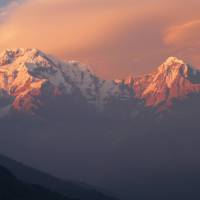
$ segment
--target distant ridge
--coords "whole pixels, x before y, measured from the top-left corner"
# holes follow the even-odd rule
[[[56,192],[64,195],[73,199],[88,200],[118,200],[115,198],[105,194],[92,186],[82,183],[78,183],[70,181],[62,180],[58,178],[52,176],[48,174],[32,168],[25,165],[19,162],[15,161],[11,159],[6,156],[0,155],[0,166],[2,166],[10,170],[10,172],[14,175],[20,180],[30,184],[33,184],[42,186]]]
[[[1,186],[0,194],[0,198],[6,200],[28,200],[26,199],[35,200],[41,200],[45,199],[52,200],[71,200],[73,199],[61,195],[61,194],[54,192],[51,191],[43,187],[36,185],[26,183],[19,180],[8,170],[5,168],[1,166],[0,167],[0,188]]]

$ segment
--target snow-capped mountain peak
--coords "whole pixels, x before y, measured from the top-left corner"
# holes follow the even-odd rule
[[[37,49],[23,48],[17,48],[15,49],[8,49],[0,54],[0,112],[7,111],[11,108],[18,110],[28,111],[39,108],[46,104],[46,101],[55,102],[57,98],[68,99],[72,97],[76,98],[78,102],[81,101],[91,105],[99,109],[104,109],[107,105],[111,105],[114,107],[120,102],[127,102],[126,100],[134,102],[135,97],[139,99],[144,100],[147,106],[168,106],[172,103],[173,99],[186,97],[190,93],[200,93],[200,71],[187,64],[183,61],[175,57],[170,57],[153,72],[144,76],[136,77],[130,77],[124,80],[104,80],[95,75],[88,67],[76,61],[63,61],[52,56],[48,55]]]
[[[169,57],[162,65],[158,67],[158,70],[160,74],[164,74],[170,76],[175,79],[177,77],[175,76],[181,75],[187,77],[188,77],[188,73],[190,69],[190,66],[188,64],[184,63],[184,61],[179,59],[175,57]]]
[[[133,81],[129,78],[124,82],[128,85],[132,87],[135,93],[136,97],[140,99],[145,99],[146,105],[151,106],[155,106],[162,105],[167,106],[171,105],[173,99],[186,97],[189,93],[200,92],[200,70],[194,69],[191,65],[187,64],[183,61],[175,57],[169,57],[166,61],[157,68],[154,72],[147,75],[142,76],[134,78],[132,77]]]
[[[3,51],[0,55],[0,66],[6,65],[12,63],[14,61],[18,60],[18,59],[22,61],[27,61],[27,62],[32,60],[36,57],[39,56],[43,57],[45,55],[42,52],[36,49],[24,48],[11,48]]]
[[[123,89],[113,81],[109,81],[103,80],[98,77],[86,66],[76,61],[70,61],[66,62],[46,54],[39,50],[27,48],[17,48],[15,49],[8,49],[0,54],[0,90],[7,94],[12,100],[13,98],[12,105],[18,110],[22,109],[29,110],[34,107],[34,109],[38,105],[42,105],[43,103],[40,97],[47,93],[51,99],[55,96],[78,95],[90,104],[101,108],[111,98],[117,97],[121,95]],[[37,105],[34,103],[35,99],[37,99]]]
[[[180,64],[184,64],[184,61],[176,57],[170,56],[172,57],[168,57],[164,63],[166,65]]]

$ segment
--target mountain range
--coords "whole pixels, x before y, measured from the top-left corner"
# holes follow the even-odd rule
[[[86,67],[75,61],[64,62],[47,55],[40,51],[35,49],[11,49],[3,52],[0,56],[1,75],[0,80],[0,84],[2,99],[2,111],[8,111],[12,110],[28,112],[33,114],[36,109],[47,104],[45,97],[50,101],[54,101],[54,99],[65,98],[76,98],[77,103],[84,101],[96,107],[100,108],[107,104],[111,98],[119,98],[120,94],[124,99],[126,96],[126,91],[121,88],[113,81],[106,81],[99,78],[95,75]],[[4,105],[4,100],[10,101],[10,104]]]
[[[184,61],[180,60],[175,57],[169,57],[163,64],[159,66],[155,72],[136,78],[130,78],[125,81],[125,85],[126,84],[134,89],[136,97],[140,99],[144,99],[147,106],[162,107],[166,109],[172,105],[173,100],[186,98],[191,93],[198,94],[200,91],[200,71],[192,67],[191,65],[184,63]]]
[[[185,98],[191,94],[198,94],[200,91],[200,71],[174,57],[170,57],[152,73],[138,77],[132,77],[122,80],[104,80],[97,76],[87,67],[75,61],[69,61],[67,62],[59,60],[36,49],[8,49],[0,54],[0,83],[1,97],[0,101],[1,114],[1,118],[8,115],[13,112],[25,113],[34,115],[41,109],[59,102],[65,104],[62,106],[67,106],[67,101],[72,101],[68,103],[79,105],[79,107],[90,107],[98,111],[105,111],[117,103],[125,104],[131,104],[132,110],[136,112],[140,103],[144,101],[144,106],[165,109],[169,108],[173,104],[173,100],[180,100]]]
[[[138,184],[144,181],[150,183],[152,173],[156,176],[162,174],[176,174],[180,169],[189,173],[200,166],[200,160],[198,155],[200,138],[199,133],[199,123],[200,111],[199,107],[200,95],[200,71],[178,58],[170,57],[153,72],[139,77],[130,77],[120,80],[104,80],[93,73],[91,69],[76,61],[62,61],[37,49],[16,48],[18,49],[8,49],[0,54],[0,129],[1,153],[8,155],[19,161],[66,180],[70,179],[95,185],[110,191],[123,199],[134,199],[136,192],[133,187],[137,188]]]

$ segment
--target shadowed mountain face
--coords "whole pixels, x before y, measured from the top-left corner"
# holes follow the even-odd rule
[[[0,175],[2,183],[3,183],[3,176],[7,177],[8,171],[3,168],[4,167],[10,171],[13,175],[9,173],[11,178],[12,176],[16,183],[18,178],[21,182],[18,181],[20,183],[24,182],[30,184],[39,185],[48,189],[52,191],[54,191],[72,199],[89,200],[115,200],[115,198],[110,196],[110,197],[101,192],[100,189],[98,190],[91,186],[81,183],[69,181],[65,181],[49,175],[45,173],[27,166],[21,163],[11,159],[5,156],[0,155],[0,165],[3,167],[0,167]],[[12,189],[16,191],[18,190],[18,187],[13,187]],[[8,185],[8,187],[12,188],[12,185]],[[11,181],[7,181],[8,183]],[[15,176],[16,178],[13,177]],[[14,197],[14,192],[13,195]]]
[[[29,199],[38,200],[42,199],[66,200],[90,199],[101,200],[114,200],[115,198],[107,196],[87,185],[64,181],[53,177],[32,168],[26,166],[20,163],[10,159],[4,156],[0,156],[0,187],[1,185],[0,195],[1,199],[8,200]],[[192,198],[193,199],[198,199],[200,196],[199,189],[200,179],[200,175],[199,170],[194,170],[189,172],[180,169],[178,173],[168,172],[163,173],[162,171],[155,172],[150,174],[135,175],[134,179],[129,180],[129,187],[128,185],[124,188],[127,192],[132,191],[132,198],[141,200],[150,199],[184,199],[184,200]]]
[[[159,191],[165,190],[165,184],[174,181],[179,185],[179,174],[189,176],[193,170],[197,173],[200,166],[199,153],[200,149],[199,122],[200,112],[199,108],[200,96],[200,72],[177,58],[171,57],[152,73],[141,77],[133,77],[126,80],[109,81],[103,80],[94,74],[86,67],[76,62],[64,62],[35,49],[9,49],[0,54],[0,130],[1,152],[25,163],[48,172],[63,179],[71,179],[96,185],[108,189],[124,198],[133,200],[134,195],[142,195],[142,191],[138,194],[135,188],[140,187],[140,182],[147,189],[152,184],[152,179],[156,178],[152,193],[148,193],[154,200],[153,195],[157,194],[156,189],[163,180],[163,188]],[[173,188],[169,191],[172,196]],[[169,199],[176,199],[174,195]],[[169,177],[164,176],[169,173]],[[186,183],[183,188],[187,187]]]
[[[50,190],[45,189],[42,187],[25,183],[16,179],[16,177],[11,174],[6,168],[0,166],[0,188],[1,186],[0,194],[0,198],[4,200],[24,200],[28,199],[33,200],[41,200],[45,199],[52,200],[70,200],[70,198],[65,197],[57,193],[49,191]]]

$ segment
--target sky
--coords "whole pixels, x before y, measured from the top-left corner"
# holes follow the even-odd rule
[[[200,66],[200,7],[200,1],[198,0],[131,0],[30,0],[0,0],[0,51],[7,48],[22,47],[37,48],[60,58],[67,60],[77,60],[88,65],[97,74],[107,79],[120,78],[124,78],[131,75],[136,76],[150,72],[154,69],[170,56],[175,56],[197,67]]]

